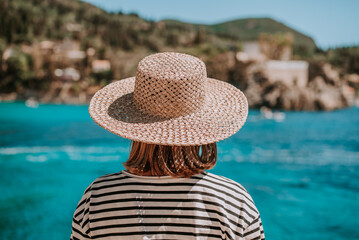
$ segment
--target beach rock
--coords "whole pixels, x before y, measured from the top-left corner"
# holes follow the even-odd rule
[[[229,75],[236,62],[235,60],[236,58],[234,53],[232,52],[227,52],[220,54],[212,58],[208,61],[207,60],[206,65],[208,76],[214,78],[226,81],[230,78]]]
[[[322,67],[324,75],[326,78],[327,82],[332,83],[332,85],[336,85],[340,84],[341,81],[339,71],[335,70],[332,65],[328,64],[330,63],[325,63]]]
[[[330,84],[326,84],[326,83],[323,77],[319,76],[317,76],[309,83],[308,88],[315,92],[316,95],[315,102],[317,106],[318,110],[332,110],[348,106],[348,103],[346,99],[343,95],[341,90],[342,89],[337,87]]]
[[[19,95],[15,92],[11,92],[13,93],[4,93],[0,94],[0,102],[5,101],[3,102],[8,101],[15,101],[17,99],[17,95]]]
[[[349,86],[355,88],[355,89],[359,89],[359,74],[349,74],[344,77],[345,79],[345,80]]]

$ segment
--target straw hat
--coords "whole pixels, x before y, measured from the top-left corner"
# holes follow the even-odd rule
[[[97,92],[91,100],[89,107],[89,113],[97,124],[111,132],[125,138],[152,144],[186,146],[207,144],[219,141],[229,137],[235,133],[242,127],[246,120],[248,112],[248,106],[246,98],[242,92],[230,84],[212,78],[208,78],[205,65],[200,59],[186,54],[170,52],[152,54],[141,60],[137,68],[136,76],[111,83]]]

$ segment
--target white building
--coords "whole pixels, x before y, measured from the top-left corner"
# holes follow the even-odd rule
[[[84,59],[86,55],[84,51],[76,50],[71,50],[66,53],[66,57],[70,60],[74,61],[78,61]]]
[[[267,77],[269,81],[273,82],[280,81],[284,83],[289,86],[293,86],[306,87],[308,80],[308,70],[309,64],[305,61],[287,61],[273,60],[269,60],[264,63],[263,72]]]
[[[75,69],[70,67],[70,68],[61,69],[57,69],[54,71],[54,75],[64,81],[79,81],[81,76],[79,71]]]
[[[237,53],[236,58],[237,56],[237,60],[245,62],[248,61],[265,61],[267,58],[262,52],[261,46],[259,42],[257,41],[250,41],[246,42],[243,42],[242,45],[242,51]]]
[[[94,60],[92,63],[92,71],[95,73],[97,73],[111,70],[111,65],[109,60]]]

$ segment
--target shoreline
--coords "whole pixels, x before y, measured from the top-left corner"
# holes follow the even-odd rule
[[[292,113],[299,112],[306,113],[304,112],[311,113],[323,113],[332,112],[349,109],[354,108],[359,108],[359,98],[357,98],[355,102],[355,104],[340,108],[329,110],[324,110],[326,109],[320,110],[289,110],[281,109],[269,108],[262,106],[262,107],[249,107],[249,110],[254,111],[262,111],[262,109],[260,108],[266,108],[271,111],[276,112],[281,112]],[[27,106],[29,108],[38,108],[38,106],[43,105],[67,106],[82,107],[89,106],[89,102],[87,103],[80,103],[60,102],[43,102],[39,101],[35,103],[39,104],[35,107]],[[27,105],[26,102],[30,99],[24,100],[19,99],[13,100],[1,100],[1,94],[0,97],[0,104],[20,104]]]

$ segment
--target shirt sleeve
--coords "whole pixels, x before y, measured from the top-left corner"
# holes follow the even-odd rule
[[[84,240],[91,239],[90,232],[89,222],[90,198],[90,190],[91,186],[89,186],[85,191],[77,206],[73,216],[72,225],[71,237],[69,238],[72,240]]]
[[[247,227],[244,232],[243,237],[246,240],[265,240],[265,237],[262,222],[259,214],[258,217],[253,220]]]

